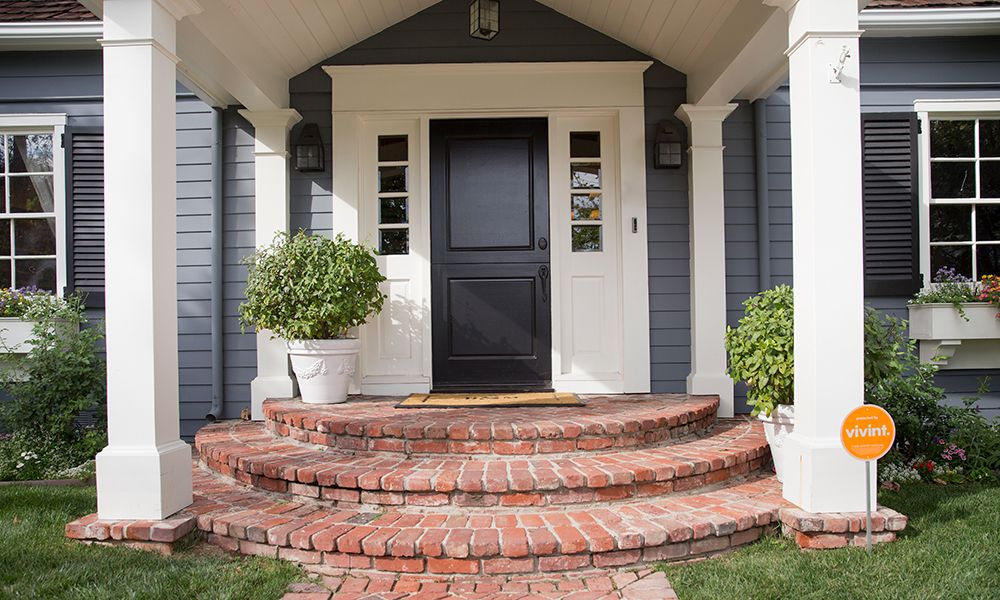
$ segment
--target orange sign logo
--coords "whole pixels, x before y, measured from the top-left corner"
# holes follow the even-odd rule
[[[862,405],[849,413],[845,419],[841,429],[841,440],[844,447],[852,456],[866,461],[879,459],[889,451],[895,439],[895,424],[890,414],[881,407],[874,405]]]

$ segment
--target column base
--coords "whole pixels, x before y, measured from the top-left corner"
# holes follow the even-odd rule
[[[120,520],[127,519],[160,520],[180,511],[192,503],[191,447],[180,439],[158,447],[134,447],[108,446],[96,456],[97,480],[98,514],[102,520]]]
[[[258,377],[251,381],[251,419],[256,420],[263,420],[264,416],[262,408],[264,401],[271,398],[292,398],[298,395],[297,383],[293,377],[289,375]]]
[[[727,374],[690,373],[686,381],[687,394],[719,395],[720,399],[720,405],[718,411],[718,417],[732,417],[734,413],[734,382]]]
[[[817,513],[846,512],[862,512],[866,510],[865,487],[865,465],[863,461],[853,458],[842,448],[839,439],[827,440],[813,440],[794,432],[786,438],[784,446],[785,453],[783,491],[784,498],[806,511]],[[871,471],[871,507],[876,508],[877,464],[873,464]]]

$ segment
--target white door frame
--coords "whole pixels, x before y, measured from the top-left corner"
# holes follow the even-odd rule
[[[647,239],[646,231],[645,136],[642,75],[651,62],[579,62],[571,63],[506,63],[340,66],[323,67],[332,78],[333,154],[332,231],[372,244],[376,242],[377,222],[375,139],[381,134],[407,134],[409,139],[410,254],[402,256],[379,256],[379,265],[388,279],[389,305],[378,318],[360,329],[364,347],[355,390],[368,394],[403,394],[431,388],[429,124],[432,119],[546,117],[549,130],[553,385],[557,390],[587,393],[649,392],[650,386]],[[604,255],[569,252],[569,131],[600,131],[607,207],[603,224],[609,244]],[[601,316],[593,330],[580,337],[581,314]],[[609,268],[593,270],[602,257]]]

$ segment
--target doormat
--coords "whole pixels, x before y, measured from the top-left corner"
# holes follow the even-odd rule
[[[529,392],[527,393],[496,393],[492,394],[472,393],[424,394],[412,394],[395,407],[400,408],[465,408],[488,407],[531,407],[554,406],[581,406],[585,405],[576,394],[570,393],[546,392]]]

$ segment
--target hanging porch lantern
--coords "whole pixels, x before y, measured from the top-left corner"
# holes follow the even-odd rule
[[[294,144],[294,165],[296,170],[300,172],[321,172],[325,170],[324,149],[318,125],[314,123],[307,123],[302,128]]]
[[[476,38],[487,40],[493,39],[497,34],[499,30],[499,0],[473,0],[470,4],[470,36]]]
[[[682,164],[682,137],[673,123],[666,120],[660,122],[657,127],[657,132],[654,144],[654,167],[658,169],[673,169],[680,168]]]

